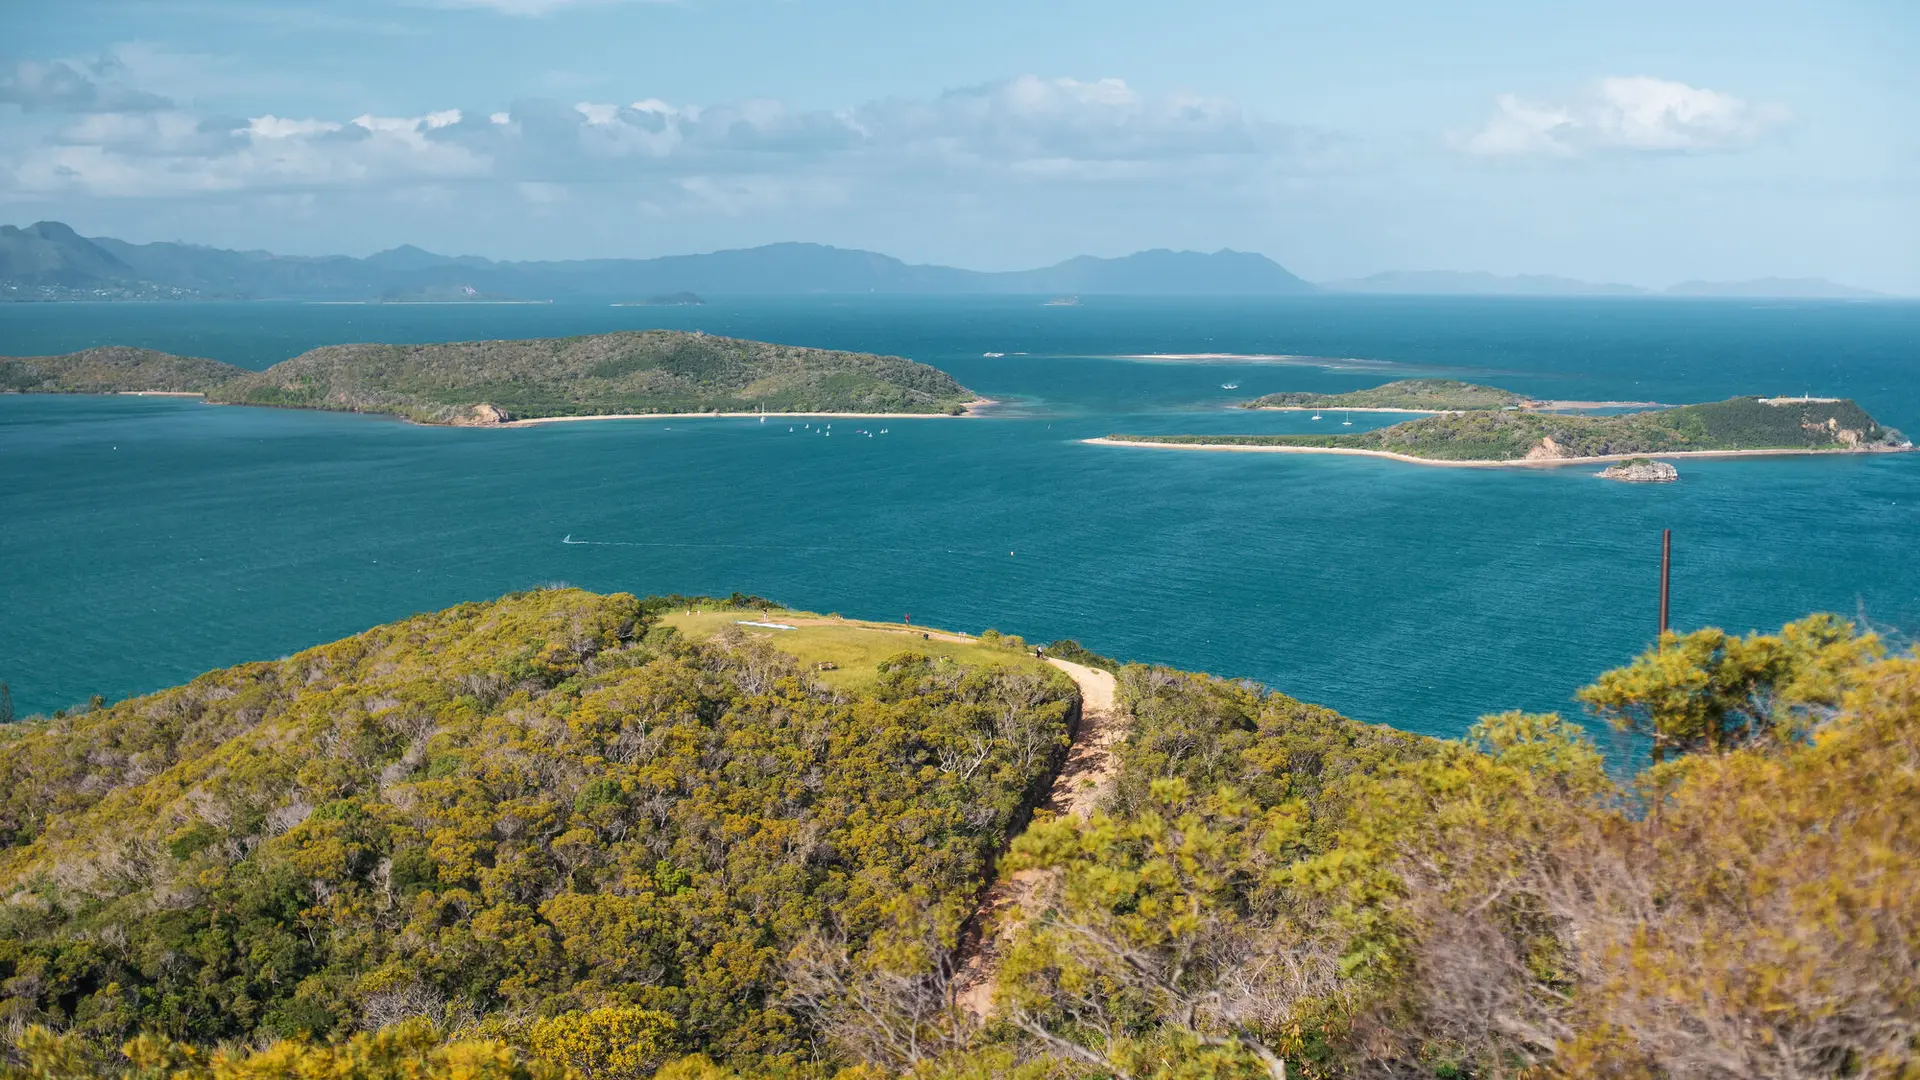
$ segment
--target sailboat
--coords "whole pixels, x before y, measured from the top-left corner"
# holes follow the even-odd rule
[[[1315,411],[1311,418],[1312,420],[1317,421],[1323,418],[1318,411]]]
[[[1343,426],[1351,426],[1352,422],[1350,418],[1350,411],[1344,415],[1347,417],[1342,421]]]
[[[766,417],[763,404],[760,409],[760,415],[759,422],[763,425],[766,421]]]
[[[1221,384],[1221,388],[1224,390],[1235,390],[1239,388],[1240,384],[1235,382]]]

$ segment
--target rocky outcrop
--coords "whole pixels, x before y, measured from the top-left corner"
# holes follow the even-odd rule
[[[465,415],[449,422],[456,426],[490,426],[508,423],[510,419],[509,414],[496,406],[486,403],[474,404]]]
[[[1570,456],[1563,447],[1550,436],[1543,436],[1526,454],[1523,460],[1532,461],[1561,460]]]
[[[1678,470],[1670,463],[1641,458],[1616,464],[1596,474],[1601,477],[1631,483],[1665,483],[1677,480]]]

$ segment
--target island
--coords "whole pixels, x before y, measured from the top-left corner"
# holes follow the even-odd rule
[[[1669,483],[1678,480],[1678,470],[1670,463],[1643,457],[1636,457],[1612,465],[1595,474],[1599,477],[1629,483]]]
[[[1417,378],[1399,380],[1368,389],[1336,394],[1285,392],[1269,394],[1241,405],[1246,409],[1305,410],[1340,409],[1357,411],[1440,412],[1495,410],[1525,407],[1532,403],[1527,397],[1499,388],[1446,379]]]
[[[0,358],[0,391],[97,393],[196,393],[212,403],[378,413],[426,424],[497,426],[577,419],[711,414],[835,414],[903,417],[961,415],[986,402],[941,370],[903,358],[757,342],[682,331],[650,330],[565,338],[406,345],[356,344],[321,347],[255,373],[220,363],[137,349],[96,349],[55,357]]]
[[[707,302],[697,294],[689,291],[682,291],[673,293],[653,296],[637,302],[618,302],[612,305],[616,307],[640,306],[647,307],[680,306],[705,306]]]
[[[1086,441],[1107,445],[1253,451],[1364,454],[1426,464],[1477,466],[1546,465],[1657,456],[1807,453],[1856,453],[1912,450],[1912,444],[1898,431],[1880,424],[1853,401],[1844,399],[1735,397],[1724,401],[1602,416],[1571,415],[1519,409],[1446,413],[1352,434],[1246,435],[1113,435]]]
[[[122,346],[101,346],[63,355],[28,357],[0,357],[0,392],[37,393],[203,395],[226,383],[249,374],[245,369],[209,359],[179,356],[155,350]]]
[[[1334,394],[1302,392],[1277,392],[1242,404],[1241,408],[1286,411],[1332,410],[1383,412],[1438,413],[1510,410],[1555,411],[1662,407],[1658,401],[1582,401],[1536,399],[1496,387],[1449,379],[1416,378],[1399,380],[1363,390]]]

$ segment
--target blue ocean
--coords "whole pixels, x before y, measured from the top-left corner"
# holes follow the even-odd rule
[[[940,367],[999,404],[980,419],[806,422],[700,419],[574,423],[513,430],[434,429],[373,417],[222,407],[169,398],[0,396],[0,673],[22,714],[151,691],[234,662],[274,658],[414,612],[551,583],[639,593],[757,593],[800,607],[1046,640],[1070,636],[1105,654],[1252,679],[1366,721],[1455,735],[1487,711],[1576,709],[1573,690],[1649,645],[1656,627],[1660,530],[1674,530],[1674,624],[1766,629],[1813,610],[1836,611],[1900,636],[1920,627],[1920,455],[1683,460],[1678,484],[1645,486],[1598,481],[1590,468],[1491,470],[1433,468],[1362,458],[1165,451],[1089,446],[1080,440],[1109,432],[1308,431],[1337,421],[1230,409],[1231,402],[1284,389],[1343,391],[1419,374],[1466,378],[1552,398],[1699,401],[1746,393],[1844,395],[1910,435],[1920,428],[1920,303],[1327,297],[1266,300],[1090,300],[1051,308],[1029,298],[807,297],[727,300],[698,308],[616,308],[593,305],[0,304],[0,354],[29,355],[127,343],[260,368],[320,344],[560,336],[653,326],[907,356]],[[1392,419],[1354,413],[1355,430]]]

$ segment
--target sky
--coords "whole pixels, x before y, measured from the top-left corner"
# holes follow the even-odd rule
[[[0,223],[63,220],[86,234],[309,254],[365,254],[403,244],[496,258],[646,257],[797,240],[876,250],[909,260],[996,270],[1153,248],[1258,250],[1312,281],[1431,269],[1550,274],[1655,287],[1693,278],[1816,277],[1920,296],[1920,0],[1184,0],[1179,4],[1105,0],[252,0],[0,0]]]

